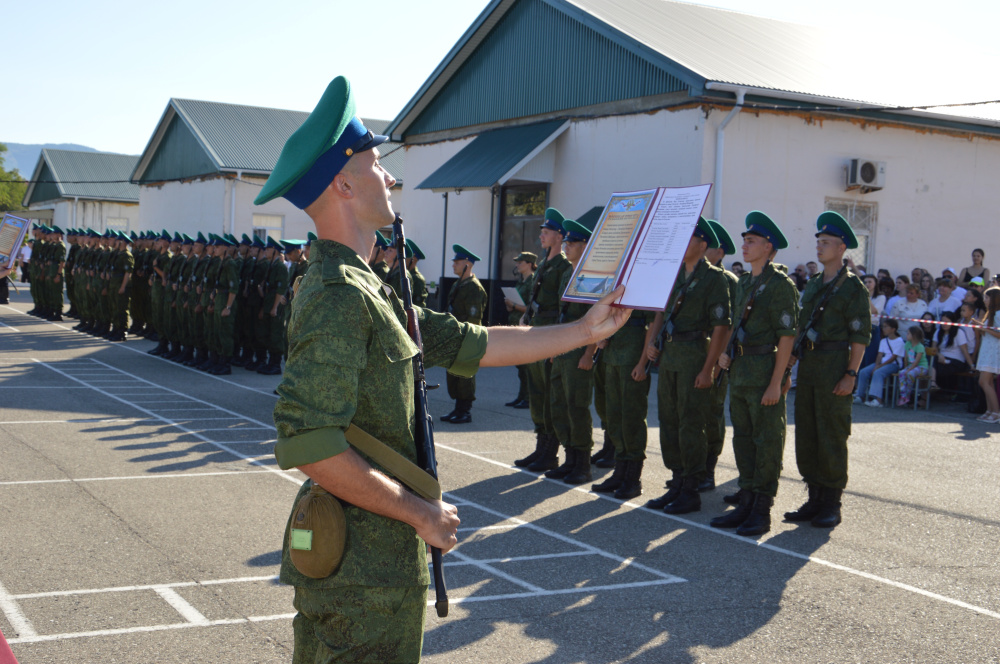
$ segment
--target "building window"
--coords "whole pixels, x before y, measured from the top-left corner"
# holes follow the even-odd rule
[[[105,230],[109,229],[126,233],[129,231],[129,222],[128,218],[110,217],[105,218]]]
[[[253,214],[252,220],[254,236],[265,242],[270,237],[276,240],[281,240],[283,236],[283,229],[284,217],[280,215]]]
[[[544,219],[544,215],[547,204],[548,187],[544,185],[536,185],[504,187],[502,192],[501,209],[500,237],[501,259],[499,278],[503,280],[517,279],[513,273],[515,269],[514,258],[524,250],[540,255],[541,250],[538,242],[539,228]]]
[[[859,245],[857,249],[848,249],[845,253],[845,258],[851,258],[857,266],[865,266],[867,273],[875,273],[877,268],[875,264],[875,232],[877,224],[878,204],[873,202],[864,202],[846,199],[827,198],[825,202],[825,210],[838,212],[849,222],[857,237]]]

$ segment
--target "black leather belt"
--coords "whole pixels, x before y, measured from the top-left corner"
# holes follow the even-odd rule
[[[831,351],[850,350],[850,342],[844,341],[825,341],[813,342],[809,340],[805,340],[803,343],[803,349],[811,351]]]
[[[668,343],[675,342],[682,342],[699,341],[707,339],[708,335],[705,331],[694,331],[682,333],[678,333],[671,335],[665,333],[663,337],[664,342]]]
[[[762,355],[767,355],[776,352],[777,348],[773,345],[766,345],[748,346],[737,344],[735,348],[735,356]]]

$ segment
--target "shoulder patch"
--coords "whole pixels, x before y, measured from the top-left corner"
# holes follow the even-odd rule
[[[715,306],[712,313],[715,318],[720,319],[724,316],[724,308],[721,304]]]
[[[785,328],[789,328],[792,326],[793,318],[790,312],[784,310],[780,317],[780,321],[781,325]]]
[[[852,331],[856,332],[860,331],[862,325],[859,319],[855,318],[850,322],[849,326]]]

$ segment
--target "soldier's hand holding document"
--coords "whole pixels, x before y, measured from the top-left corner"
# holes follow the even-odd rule
[[[613,194],[601,215],[585,251],[574,271],[562,300],[592,304],[623,283],[626,287],[625,293],[613,305],[635,309],[661,311],[666,306],[685,253],[711,188],[709,184],[688,187],[662,188]]]

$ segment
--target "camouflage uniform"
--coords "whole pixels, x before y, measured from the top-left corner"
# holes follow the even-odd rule
[[[528,401],[528,365],[517,365],[519,384],[519,389],[517,397],[515,401]],[[530,299],[532,286],[532,275],[525,277],[521,276],[515,285],[515,287],[523,302],[527,303]],[[513,326],[517,326],[524,313],[514,308],[509,314],[508,319],[508,323]]]
[[[710,389],[712,396],[712,403],[706,424],[707,454],[707,462],[710,468],[714,469],[716,463],[723,450],[726,432],[725,405],[729,382],[729,373],[722,373],[722,379]],[[727,270],[723,270],[726,280],[729,297],[731,317],[736,315],[735,300],[737,277]]]
[[[487,297],[485,290],[474,274],[455,283],[449,293],[449,303],[448,312],[462,323],[480,324],[486,307]],[[446,378],[449,397],[458,401],[468,402],[469,406],[474,401],[476,388],[475,377],[462,377],[448,373]]]
[[[561,252],[551,259],[546,256],[539,264],[532,281],[532,289],[537,293],[532,304],[537,308],[531,319],[531,327],[556,324],[559,316],[560,302],[563,291],[559,289],[563,281],[563,275],[572,271],[572,267],[564,253]],[[528,365],[530,410],[535,433],[550,435],[554,434],[549,394],[550,386],[551,362],[544,360]]]
[[[715,327],[730,325],[730,298],[723,271],[702,259],[689,276],[682,267],[663,315],[668,317],[682,291],[686,289],[683,301],[663,341],[659,360],[658,401],[660,444],[664,464],[676,478],[693,478],[701,482],[705,477],[708,452],[705,425],[711,411],[712,395],[708,389],[694,389],[695,378],[702,370],[707,359],[710,335]],[[685,335],[698,338],[684,340]]]
[[[366,263],[351,248],[323,239],[312,243],[311,264],[296,297],[289,330],[289,358],[274,414],[278,437],[275,452],[279,467],[287,469],[328,459],[349,449],[344,430],[352,423],[415,462],[413,357],[418,351],[405,330],[405,316],[398,298],[388,293]],[[290,562],[287,526],[284,539],[280,580],[296,587],[295,662],[329,661],[339,656],[350,661],[414,661],[419,651],[429,578],[425,544],[411,526],[361,509],[344,500],[347,532],[344,556],[338,569],[329,578],[313,579],[300,574]],[[416,309],[427,352],[425,364],[443,366],[456,375],[473,375],[486,349],[486,329],[457,321],[451,315]],[[357,644],[354,652],[338,652],[339,644]],[[378,638],[383,646],[370,646],[370,638]],[[307,481],[299,495],[309,490]]]
[[[593,371],[580,369],[578,365],[588,347],[581,347],[553,358],[550,379],[549,395],[553,427],[558,440],[567,450],[572,449],[586,454],[589,468],[589,453],[593,446],[593,429],[590,408],[593,392]],[[579,303],[562,303],[559,323],[568,323],[581,319],[591,306]],[[563,272],[559,292],[564,293],[572,274],[571,269]]]
[[[833,394],[834,387],[846,375],[851,343],[869,345],[871,332],[869,294],[859,276],[850,274],[836,293],[830,298],[815,330],[819,335],[814,341],[821,343],[841,342],[846,348],[826,350],[804,350],[798,372],[795,406],[795,443],[797,466],[804,480],[810,485],[843,490],[848,481],[848,456],[847,443],[851,430],[852,395],[838,396]],[[810,279],[802,295],[802,309],[799,317],[800,325],[804,326],[834,280],[824,285],[822,272]]]
[[[759,280],[749,272],[741,276],[736,287],[736,316],[740,313],[753,288],[759,289],[755,305],[740,333],[742,347],[750,351],[732,358],[730,377],[730,414],[734,429],[733,446],[739,473],[739,488],[775,498],[781,469],[786,429],[785,398],[782,394],[775,406],[762,406],[761,401],[772,377],[776,358],[776,353],[750,354],[753,350],[770,346],[776,348],[780,337],[795,336],[798,310],[798,293],[794,284],[782,270],[783,266],[770,263],[762,272]]]
[[[411,284],[412,299],[414,305],[423,307],[427,306],[428,291],[425,278],[416,266],[409,272]]]

